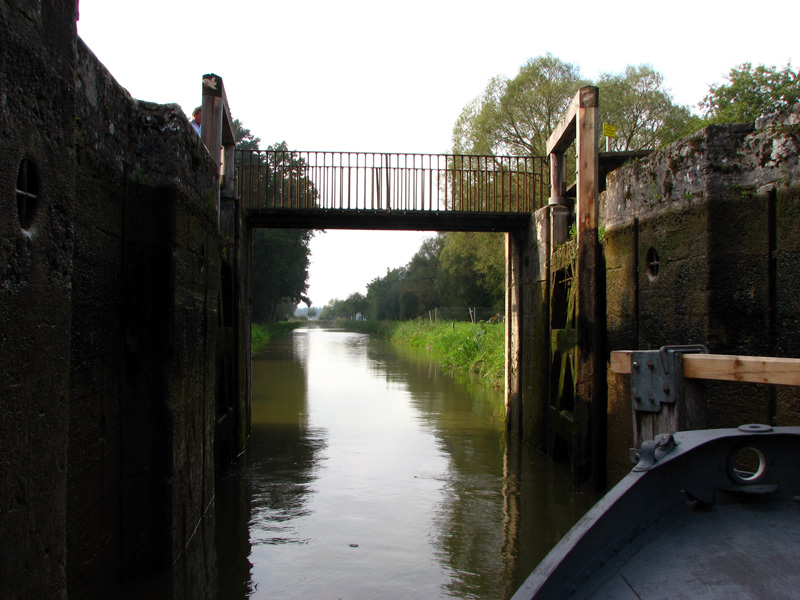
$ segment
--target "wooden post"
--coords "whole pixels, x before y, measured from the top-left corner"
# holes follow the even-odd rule
[[[235,193],[234,187],[235,159],[235,133],[222,78],[214,74],[203,75],[201,139],[220,170],[220,187],[225,197],[234,199]],[[218,218],[223,229],[228,229],[227,225],[223,227],[219,217],[220,211],[220,189],[216,189],[216,195]]]
[[[505,235],[506,268],[505,315],[505,390],[506,430],[522,437],[522,405],[520,374],[521,338],[522,316],[521,312],[522,284],[522,244],[517,234],[508,231]]]
[[[604,294],[599,263],[600,253],[597,230],[599,216],[598,195],[598,160],[597,137],[598,109],[598,89],[593,86],[587,86],[578,91],[579,103],[576,118],[577,181],[576,186],[577,262],[576,266],[577,296],[578,348],[576,376],[576,398],[584,401],[575,403],[588,412],[582,421],[587,428],[586,435],[589,440],[588,455],[584,458],[589,465],[594,484],[598,487],[604,479],[606,397],[605,392],[605,359],[601,343],[601,331],[604,326],[604,315],[600,314],[600,295]]]
[[[600,252],[597,231],[599,212],[597,200],[598,194],[598,164],[597,131],[599,98],[597,86],[584,86],[574,97],[565,116],[548,139],[547,152],[550,157],[551,175],[552,249],[566,239],[566,216],[561,208],[563,179],[563,154],[574,141],[577,155],[577,170],[575,215],[577,228],[577,244],[575,272],[573,283],[576,301],[576,330],[577,338],[574,380],[573,440],[572,457],[573,475],[577,482],[588,476],[596,487],[603,485],[604,477],[606,397],[604,352],[601,343],[605,321],[600,309],[604,278],[599,267]]]
[[[582,244],[596,246],[599,209],[597,200],[598,192],[598,160],[597,137],[598,105],[598,89],[593,86],[586,86],[579,91],[580,102],[577,114],[576,139],[577,159],[578,163],[576,189],[577,187],[576,216],[579,249]]]

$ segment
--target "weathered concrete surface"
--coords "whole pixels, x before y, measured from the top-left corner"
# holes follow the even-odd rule
[[[159,105],[133,100],[76,36],[76,1],[0,0],[0,242],[0,545],[0,598],[115,598],[122,579],[173,564],[195,535],[197,560],[189,561],[172,584],[191,597],[213,586],[213,527],[200,526],[214,495],[216,396],[233,397],[240,415],[248,416],[240,381],[222,383],[237,389],[219,390],[216,367],[222,263],[245,252],[222,241],[213,202],[218,184],[216,166],[177,105]],[[238,344],[249,324],[240,302],[234,302],[231,319],[240,324]],[[244,425],[235,422],[233,452],[241,450]],[[20,175],[24,163],[36,177],[27,182]],[[247,370],[240,347],[235,357],[237,368]]]
[[[214,166],[177,105],[157,105],[133,100],[112,78],[91,52],[79,41],[76,186],[81,195],[75,221],[72,360],[73,364],[70,404],[69,487],[69,590],[87,597],[107,596],[120,577],[171,564],[182,553],[213,497],[214,465],[215,361],[220,262],[220,242],[212,200],[216,183]]]
[[[800,144],[798,140],[800,105],[791,111],[752,124],[708,127],[658,153],[617,170],[609,176],[601,207],[601,224],[606,228],[605,255],[607,266],[607,325],[609,350],[654,349],[666,344],[705,344],[712,353],[799,357],[800,343],[797,333],[800,322],[797,218],[800,207]],[[708,387],[709,427],[730,427],[746,422],[796,423],[798,398],[797,390],[777,390],[755,385],[710,383]],[[628,377],[609,373],[609,425],[608,466],[613,481],[630,469],[626,453],[631,444],[631,403]]]
[[[45,0],[41,2],[0,2],[0,203],[0,452],[0,596],[4,598],[65,598],[67,437],[69,370],[72,234],[71,222],[75,203],[74,176],[74,127],[75,1]],[[19,216],[16,188],[22,160],[29,160],[38,180],[37,200],[28,205],[24,225]]]

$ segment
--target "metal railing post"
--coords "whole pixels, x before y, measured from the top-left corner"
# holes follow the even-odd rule
[[[298,210],[317,209],[349,211],[372,210],[379,211],[509,213],[529,213],[541,204],[547,180],[544,157],[525,157],[355,152],[330,151],[320,152],[275,150],[271,151],[242,151],[239,190],[249,209],[259,207]],[[222,136],[224,152],[223,188],[235,193],[230,166],[234,164],[236,155],[232,147],[228,148]],[[276,176],[265,186],[261,185],[260,168],[261,164],[274,166]],[[258,156],[259,172],[253,182],[253,154]],[[207,101],[213,113],[214,101]],[[203,135],[210,137],[210,130]]]

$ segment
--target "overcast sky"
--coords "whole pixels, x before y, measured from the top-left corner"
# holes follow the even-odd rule
[[[79,35],[134,98],[162,103],[179,103],[187,114],[201,102],[202,74],[214,72],[223,78],[232,114],[262,140],[262,146],[285,140],[291,149],[437,153],[449,152],[453,125],[465,104],[480,94],[493,75],[514,76],[526,59],[548,53],[580,66],[584,77],[595,78],[602,72],[620,72],[629,64],[648,63],[663,74],[677,102],[695,107],[713,82],[721,82],[730,68],[743,62],[781,66],[797,57],[800,1],[774,0],[766,4],[738,1],[676,0],[666,3],[635,1],[580,2],[437,0],[372,1],[174,0],[80,0]],[[313,238],[309,294],[316,307],[356,291],[366,293],[366,284],[389,269],[407,264],[426,235],[418,232],[371,232],[329,231]]]

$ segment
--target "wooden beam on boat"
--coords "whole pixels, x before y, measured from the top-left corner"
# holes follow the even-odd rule
[[[800,386],[800,359],[706,354],[685,354],[682,356],[684,373],[686,378],[786,385]],[[611,351],[610,367],[613,372],[623,374],[631,374],[631,355],[633,351]]]

